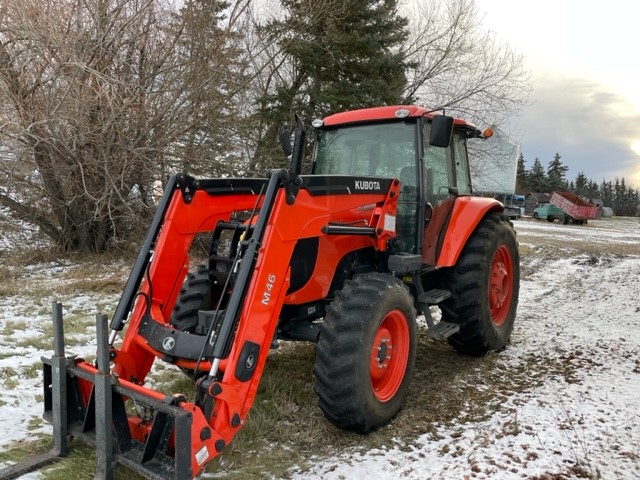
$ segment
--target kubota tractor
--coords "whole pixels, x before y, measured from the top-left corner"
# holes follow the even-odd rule
[[[95,364],[64,356],[61,304],[54,305],[55,355],[44,360],[45,414],[54,424],[54,448],[48,457],[66,455],[69,434],[96,445],[98,477],[110,478],[112,465],[120,463],[150,478],[192,478],[229,443],[242,426],[254,400],[269,348],[280,339],[316,342],[315,387],[321,410],[332,423],[349,430],[365,433],[388,423],[402,407],[410,386],[416,350],[416,315],[424,315],[430,336],[447,341],[461,353],[477,355],[506,346],[513,327],[519,292],[519,258],[514,230],[497,200],[472,196],[466,141],[490,136],[469,123],[415,106],[391,106],[339,113],[313,122],[314,134],[311,175],[300,175],[305,140],[303,128],[296,129],[291,168],[271,171],[266,179],[197,179],[184,175],[171,177],[107,332],[106,319],[98,314],[98,355]],[[144,386],[145,378],[156,358],[175,365],[195,379],[196,399],[191,402],[180,395],[166,396]],[[198,266],[189,266],[189,248],[195,236],[206,233],[210,239],[208,263]],[[2,474],[6,479],[39,463],[35,461]],[[436,324],[429,311],[436,304],[443,314]]]

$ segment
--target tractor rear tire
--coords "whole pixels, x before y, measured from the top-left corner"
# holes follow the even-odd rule
[[[515,231],[508,219],[496,214],[489,214],[479,224],[465,245],[455,266],[443,274],[443,288],[451,291],[451,297],[440,304],[442,320],[459,324],[459,332],[449,337],[448,341],[458,352],[470,355],[482,355],[491,350],[501,350],[508,344],[513,329],[518,301],[520,273],[518,248]]]
[[[168,322],[178,330],[187,332],[194,333],[198,323],[198,310],[207,309],[210,302],[209,272],[206,265],[199,265],[194,273],[188,273],[182,286],[179,294],[176,300],[172,314]]]
[[[316,348],[315,375],[315,391],[319,398],[319,406],[329,420],[341,428],[360,433],[367,433],[388,423],[400,410],[408,393],[415,362],[416,340],[416,313],[413,300],[405,284],[391,275],[371,272],[363,274],[345,282],[344,288],[335,294],[333,302],[328,306]]]

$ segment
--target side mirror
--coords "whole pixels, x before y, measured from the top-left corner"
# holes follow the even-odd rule
[[[289,157],[292,154],[291,137],[290,131],[287,129],[282,129],[279,134],[279,142],[284,153],[285,157]]]
[[[291,162],[291,171],[298,176],[301,172],[302,160],[304,156],[306,136],[302,119],[299,115],[296,115],[296,126],[294,136],[294,141]]]
[[[444,115],[434,115],[432,119],[429,141],[429,145],[440,147],[449,147],[451,140],[453,131],[454,119],[453,117]]]

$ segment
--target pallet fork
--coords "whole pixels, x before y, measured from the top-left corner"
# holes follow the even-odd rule
[[[75,359],[65,357],[64,344],[62,304],[54,301],[52,317],[53,321],[54,355],[50,358],[42,358],[44,369],[44,416],[53,426],[53,444],[50,451],[6,468],[0,471],[0,480],[14,479],[53,463],[68,455],[70,437],[81,438],[85,443],[94,446],[96,454],[96,479],[113,479],[114,464],[119,463],[149,479],[182,479],[191,478],[189,438],[191,422],[190,413],[176,406],[181,397],[163,396],[159,394],[147,395],[137,388],[130,389],[119,383],[110,371],[110,366],[107,329],[107,317],[98,313],[96,317],[97,346],[96,373],[91,373],[75,365]],[[131,398],[146,405],[155,411],[152,427],[145,443],[132,442],[123,398]],[[157,447],[162,438],[166,438],[167,428],[173,428],[176,441],[175,457],[161,454]],[[79,415],[83,410],[79,404],[81,393],[73,379],[82,379],[93,384],[91,397],[83,416]]]

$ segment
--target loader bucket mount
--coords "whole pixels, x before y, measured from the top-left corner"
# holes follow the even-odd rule
[[[97,337],[97,366],[93,372],[89,365],[74,357],[65,357],[63,342],[63,328],[62,305],[54,301],[53,312],[54,355],[49,358],[42,357],[44,382],[44,418],[53,425],[53,448],[48,452],[1,470],[0,479],[13,479],[42,468],[68,455],[70,438],[77,438],[94,447],[96,454],[96,479],[112,479],[114,464],[120,464],[150,480],[192,478],[191,461],[191,437],[192,414],[177,405],[185,399],[180,396],[165,396],[131,383],[117,379],[109,371],[109,353],[107,337],[107,318],[99,313],[96,317]],[[149,420],[139,420],[148,423],[144,429],[147,433],[140,439],[132,438],[130,421],[125,406],[125,399],[129,399],[153,414]],[[89,397],[86,406],[82,399],[88,392]],[[166,443],[168,438],[172,440],[171,444]]]

